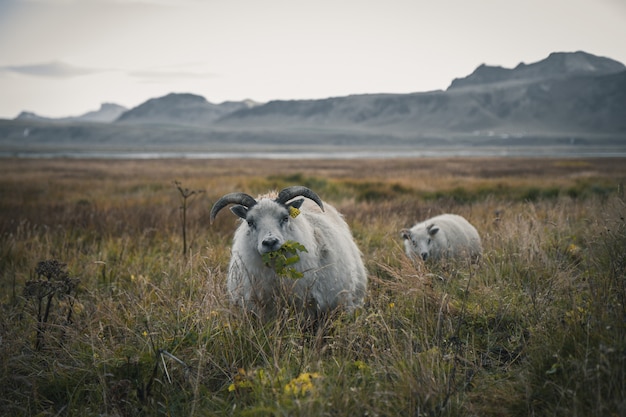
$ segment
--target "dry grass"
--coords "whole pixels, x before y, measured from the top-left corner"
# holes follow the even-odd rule
[[[470,159],[328,160],[170,160],[164,161],[4,160],[0,168],[0,357],[0,414],[21,416],[40,415],[397,415],[472,416],[495,415],[626,415],[626,228],[623,186],[626,175],[626,161],[618,159]],[[319,333],[302,333],[292,313],[264,326],[228,304],[224,284],[235,217],[223,216],[211,227],[207,217],[212,202],[229,191],[243,191],[254,194],[296,183],[311,187],[345,214],[371,273],[367,306],[355,316],[339,316]],[[440,212],[458,212],[474,223],[484,239],[485,257],[480,265],[451,264],[438,266],[412,262],[404,256],[398,230]],[[182,255],[180,196],[173,180],[190,189],[207,191],[190,198],[187,212],[188,254]],[[37,263],[55,259],[67,265],[58,275],[46,278]],[[67,284],[78,277],[76,288]]]

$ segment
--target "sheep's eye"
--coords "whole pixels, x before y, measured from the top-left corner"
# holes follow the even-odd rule
[[[289,218],[289,217],[290,216],[286,215],[281,219],[281,223],[284,224],[286,224],[288,222]]]
[[[254,229],[255,228],[255,224],[254,221],[250,220],[247,221],[249,227]]]
[[[430,237],[427,241],[427,245],[428,243],[430,246],[431,242],[431,238]]]

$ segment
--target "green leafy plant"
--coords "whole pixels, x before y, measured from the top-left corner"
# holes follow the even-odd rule
[[[297,252],[307,252],[307,250],[301,243],[294,241],[286,241],[278,250],[266,253],[261,256],[266,266],[273,268],[279,276],[294,279],[298,279],[303,277],[303,273],[291,266],[295,264],[301,259]]]

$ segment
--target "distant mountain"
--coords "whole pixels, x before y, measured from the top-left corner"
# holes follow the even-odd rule
[[[34,112],[22,111],[15,119],[15,120],[28,121],[53,121],[56,119],[43,117],[36,114]]]
[[[221,117],[238,110],[254,107],[258,104],[250,100],[239,102],[226,102],[219,104],[210,103],[204,97],[192,94],[180,94],[172,93],[163,97],[152,99],[122,114],[115,122],[126,124],[180,124],[185,125],[208,126]]]
[[[107,123],[112,122],[119,118],[122,114],[128,110],[126,107],[122,106],[112,103],[103,103],[99,110],[95,111],[89,112],[81,116],[72,119],[88,122],[94,122]]]
[[[301,127],[390,133],[406,137],[422,134],[453,134],[473,132],[495,132],[519,135],[555,134],[570,135],[594,133],[626,133],[626,67],[619,62],[581,52],[571,53],[554,53],[544,60],[530,65],[520,64],[514,69],[480,66],[468,77],[456,79],[446,91],[408,94],[378,94],[351,96],[317,100],[273,101],[261,106],[235,111],[216,121],[216,126],[254,129],[274,126]]]
[[[584,52],[580,51],[573,53],[552,53],[544,60],[531,64],[521,63],[512,70],[497,66],[480,65],[473,73],[466,77],[453,80],[448,90],[466,87],[485,86],[490,84],[522,82],[535,82],[548,79],[560,79],[573,76],[598,76],[617,73],[626,70],[626,66],[620,62],[607,58],[595,56]]]
[[[594,145],[626,152],[626,68],[622,63],[583,52],[565,53],[551,53],[546,59],[530,64],[521,63],[512,69],[482,65],[466,77],[454,79],[447,90],[407,94],[367,94],[312,100],[277,100],[262,104],[249,100],[213,104],[200,95],[174,93],[150,100],[125,112],[121,106],[104,104],[99,111],[72,118],[47,119],[26,111],[12,121],[0,121],[0,152],[39,149],[166,149],[174,151],[185,149],[216,151],[311,149],[377,149],[381,147],[400,149],[414,149],[426,146],[502,146],[506,147]]]
[[[15,120],[26,120],[46,122],[86,122],[109,123],[114,121],[123,113],[128,110],[126,107],[111,103],[103,103],[99,110],[89,112],[79,116],[75,116],[60,118],[51,118],[43,117],[31,112],[21,112]]]

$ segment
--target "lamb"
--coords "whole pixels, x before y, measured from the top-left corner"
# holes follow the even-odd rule
[[[266,320],[275,316],[282,301],[305,313],[305,318],[314,320],[321,315],[342,308],[351,311],[363,305],[367,287],[367,274],[360,252],[345,221],[335,208],[323,202],[315,192],[303,186],[293,186],[284,189],[278,193],[272,192],[256,199],[247,194],[239,192],[224,195],[212,207],[210,218],[211,224],[220,210],[230,204],[236,204],[229,209],[242,220],[234,235],[227,277],[227,290],[232,301],[236,304]],[[288,241],[298,242],[307,250],[298,253],[300,260],[292,266],[303,276],[298,279],[278,275],[276,271],[264,262],[263,255],[278,250]]]
[[[454,214],[442,214],[419,223],[408,229],[402,229],[400,233],[404,240],[406,254],[410,257],[418,255],[424,260],[463,259],[470,258],[474,263],[482,257],[482,248],[480,236],[476,229],[464,217]]]

